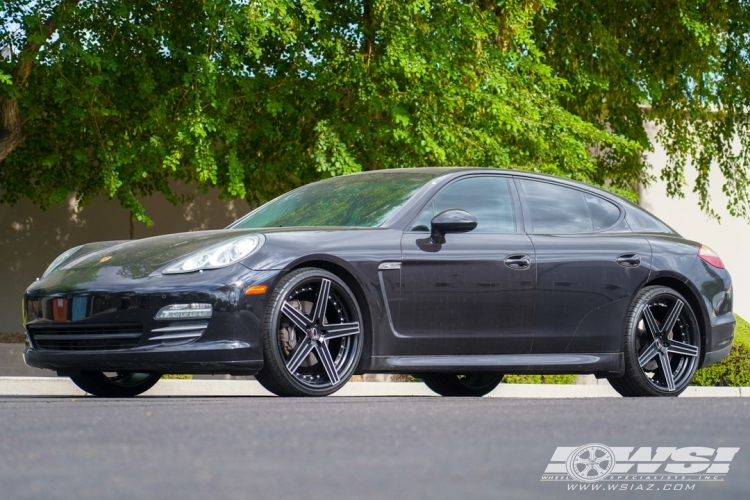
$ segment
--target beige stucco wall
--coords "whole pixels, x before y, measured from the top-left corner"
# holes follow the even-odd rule
[[[695,172],[691,170],[684,173],[689,185],[684,188],[685,198],[669,198],[666,194],[666,184],[660,180],[641,192],[641,206],[653,213],[686,238],[706,244],[717,252],[732,275],[735,295],[734,308],[735,312],[744,317],[750,319],[750,267],[745,254],[750,246],[750,223],[730,216],[726,208],[727,201],[722,192],[723,178],[717,167],[710,174],[711,205],[720,216],[720,222],[705,215],[698,206],[698,196],[692,192],[694,186]],[[657,176],[661,166],[666,165],[667,157],[662,147],[655,145],[655,151],[648,156]],[[649,130],[653,137],[654,130]]]
[[[78,209],[72,196],[64,206],[55,206],[43,212],[26,201],[21,201],[16,206],[0,205],[0,332],[11,333],[22,331],[21,308],[21,298],[26,287],[42,274],[48,264],[64,250],[87,242],[128,239],[130,231],[129,212],[121,208],[118,203],[97,199],[88,206]],[[243,201],[223,201],[218,199],[218,191],[211,191],[206,194],[199,194],[192,203],[175,207],[158,194],[141,201],[154,222],[150,228],[136,222],[134,226],[134,237],[141,238],[177,232],[206,229],[220,229],[238,217],[248,212],[250,207]],[[186,192],[186,188],[177,186],[178,191]]]

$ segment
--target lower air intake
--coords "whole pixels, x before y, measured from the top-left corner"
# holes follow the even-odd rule
[[[93,324],[89,325],[28,325],[27,330],[35,347],[40,350],[75,351],[104,351],[125,350],[133,348],[139,343],[143,329],[142,325],[137,323],[130,324],[100,325]]]

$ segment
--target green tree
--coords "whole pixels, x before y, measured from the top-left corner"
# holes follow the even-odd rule
[[[643,72],[659,73],[657,81],[690,80],[683,89],[709,78],[729,86],[728,73],[712,62],[687,72],[679,51],[670,56],[668,67],[642,63],[642,53],[660,35],[655,32],[630,46],[613,44],[587,47],[586,32],[605,41],[618,36],[619,23],[606,17],[613,12],[628,20],[627,9],[653,13],[656,2],[579,6],[544,1],[310,0],[170,0],[0,0],[0,45],[14,49],[0,65],[0,201],[11,203],[25,196],[43,207],[62,201],[73,190],[84,201],[99,194],[115,197],[145,223],[149,221],[136,199],[157,191],[178,202],[168,188],[171,179],[220,188],[225,197],[244,197],[256,204],[304,182],[360,170],[427,165],[479,165],[540,171],[604,185],[629,196],[645,171],[639,156],[651,146],[643,131],[644,103],[663,116],[665,142],[676,158],[665,173],[674,192],[685,182],[680,171],[699,126],[715,124],[717,105],[725,102],[709,89],[690,101],[703,115],[689,115],[683,103],[642,84]],[[710,24],[703,2],[695,0],[663,7],[680,20],[669,35],[709,48],[741,67],[747,51],[726,55],[728,24]],[[730,196],[744,197],[744,159],[733,158],[726,169]],[[738,90],[730,107],[720,108],[732,135],[743,130]],[[740,24],[745,3],[729,4],[724,18]],[[609,64],[630,72],[633,85],[620,85]],[[612,61],[595,70],[584,65],[591,59]]]
[[[710,169],[719,167],[724,179],[723,190],[728,211],[733,215],[748,218],[748,169],[750,161],[750,3],[746,0],[700,0],[604,2],[592,0],[557,0],[555,8],[544,12],[534,20],[534,36],[555,74],[569,82],[570,90],[560,102],[570,111],[587,121],[603,126],[638,143],[639,151],[620,149],[605,155],[593,177],[597,183],[608,181],[623,187],[636,177],[647,184],[651,180],[640,152],[653,149],[643,121],[652,121],[658,128],[656,139],[669,154],[669,162],[658,175],[667,182],[669,195],[681,196],[685,181],[685,167],[690,160],[698,172],[694,184],[704,210],[715,216],[708,194]]]

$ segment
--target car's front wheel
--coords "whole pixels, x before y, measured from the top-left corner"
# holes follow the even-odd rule
[[[623,396],[632,397],[677,396],[687,388],[694,375],[698,365],[700,353],[700,332],[695,315],[685,298],[673,289],[661,286],[651,286],[643,289],[637,294],[632,303],[625,323],[624,340],[625,372],[623,377],[609,379],[610,385]]]
[[[338,390],[349,380],[359,361],[363,346],[364,328],[360,308],[353,293],[343,280],[328,271],[316,268],[304,268],[290,272],[280,281],[269,300],[266,311],[263,329],[264,367],[255,377],[268,391],[280,396],[325,396]]]
[[[495,373],[473,373],[462,375],[456,374],[434,373],[430,373],[421,375],[423,381],[429,389],[442,396],[463,397],[481,397],[489,393],[497,387],[503,379],[504,375]]]
[[[70,377],[73,382],[80,388],[86,392],[95,396],[104,397],[134,397],[148,390],[156,384],[161,378],[160,374],[147,373],[117,372],[111,374],[100,372],[81,372],[79,375]]]

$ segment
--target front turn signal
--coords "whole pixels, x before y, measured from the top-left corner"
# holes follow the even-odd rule
[[[267,290],[268,286],[264,285],[260,285],[256,286],[252,286],[247,289],[245,293],[245,295],[259,295],[264,294]]]

